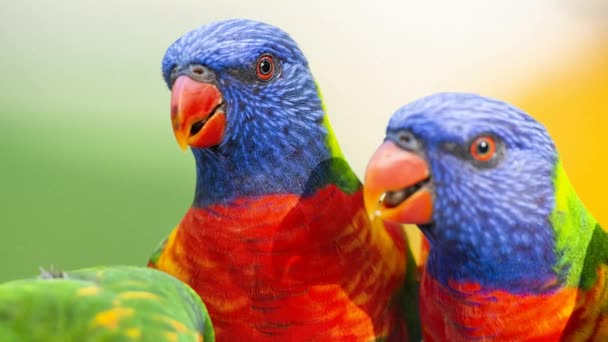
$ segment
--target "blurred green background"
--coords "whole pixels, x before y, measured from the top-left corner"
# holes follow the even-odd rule
[[[221,2],[193,1],[25,1],[0,4],[0,281],[37,274],[39,266],[54,265],[63,269],[99,264],[144,264],[157,243],[178,223],[193,197],[194,171],[190,153],[182,153],[175,143],[169,120],[169,93],[160,76],[160,62],[167,46],[183,33],[209,21],[223,18],[246,17],[270,22],[285,29],[300,43],[324,92],[332,123],[344,150],[359,175],[382,137],[387,118],[397,107],[420,96],[442,90],[472,91],[528,104],[539,98],[548,99],[547,94],[529,92],[522,84],[542,90],[544,75],[560,75],[561,64],[589,66],[587,51],[604,51],[596,60],[607,61],[608,51],[596,48],[606,46],[606,7],[603,1],[587,1],[583,7],[567,1],[512,2],[501,4],[482,1],[442,2],[369,1],[360,3],[311,1],[297,7],[280,1],[251,2],[234,0]],[[584,200],[589,201],[595,213],[606,207],[601,196],[607,191],[605,153],[607,145],[597,118],[592,106],[589,116],[574,119],[584,124],[571,126],[572,112],[558,117],[547,111],[544,117],[559,146],[571,147],[564,161]],[[603,99],[607,77],[605,73],[591,85],[598,89],[596,99]],[[555,88],[551,95],[564,98],[571,90]],[[585,155],[577,153],[591,146],[595,149]],[[592,67],[589,75],[598,75]],[[595,127],[594,134],[584,134]]]

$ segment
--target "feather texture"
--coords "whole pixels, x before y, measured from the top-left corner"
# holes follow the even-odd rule
[[[419,336],[416,280],[410,273],[416,271],[415,266],[405,267],[410,262],[404,231],[396,225],[371,222],[365,213],[360,182],[343,157],[328,120],[319,90],[308,68],[308,63],[294,41],[284,32],[270,25],[248,20],[230,20],[209,24],[186,34],[169,47],[163,61],[163,73],[170,88],[172,69],[198,63],[213,73],[226,107],[226,131],[221,143],[210,148],[192,148],[196,163],[197,183],[193,205],[168,239],[150,261],[150,266],[169,272],[192,286],[208,306],[219,340],[312,340],[317,341],[389,339],[402,340]],[[255,62],[262,56],[271,55],[277,72],[269,81],[256,79]]]
[[[530,340],[605,341],[608,335],[608,288],[606,281],[608,266],[608,233],[602,229],[577,196],[560,162],[554,143],[545,128],[528,114],[509,104],[473,94],[441,93],[418,100],[399,109],[391,119],[387,129],[387,137],[399,145],[397,135],[409,132],[421,148],[415,151],[427,162],[430,173],[429,187],[433,190],[432,221],[419,227],[430,242],[430,251],[421,286],[421,315],[425,341],[502,340]],[[475,158],[474,151],[479,137],[491,140],[495,147],[490,158],[481,161]]]

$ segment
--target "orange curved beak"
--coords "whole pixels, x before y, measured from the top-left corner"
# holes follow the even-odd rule
[[[205,148],[217,145],[223,140],[226,126],[226,121],[225,114],[222,104],[223,99],[221,93],[216,86],[210,83],[203,83],[195,81],[186,75],[182,75],[177,78],[172,86],[171,107],[171,116],[172,124],[175,136],[180,147],[184,150],[189,146],[199,148]]]
[[[427,162],[418,155],[400,148],[391,141],[387,141],[379,147],[370,161],[366,170],[364,189],[365,206],[370,217],[378,216],[384,220],[405,224],[426,224],[432,222],[433,200],[432,192],[424,181],[429,180],[430,174]],[[386,197],[393,193],[397,193],[409,188],[418,189],[414,192],[403,195],[404,199],[398,203],[387,203]]]

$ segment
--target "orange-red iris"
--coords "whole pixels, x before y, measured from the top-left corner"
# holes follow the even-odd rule
[[[257,77],[261,80],[266,81],[270,79],[274,75],[275,67],[274,62],[272,56],[268,55],[264,55],[259,58],[257,62],[256,71]]]
[[[484,162],[489,160],[493,157],[496,152],[496,143],[493,137],[487,136],[481,136],[474,140],[470,147],[470,152],[473,157],[474,158],[479,161],[484,161]]]

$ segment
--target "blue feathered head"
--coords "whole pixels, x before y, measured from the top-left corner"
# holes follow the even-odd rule
[[[311,174],[324,162],[339,153],[326,120],[319,92],[308,67],[308,62],[297,45],[285,32],[271,25],[251,20],[236,19],[207,24],[184,35],[169,47],[162,62],[163,77],[172,92],[171,111],[173,128],[178,142],[184,149],[190,146],[196,158],[198,175],[196,203],[202,206],[219,202],[226,202],[238,197],[282,192],[299,194],[310,192]],[[317,186],[324,181],[316,181]]]
[[[557,159],[555,146],[546,129],[529,115],[507,103],[471,94],[441,93],[418,100],[399,109],[390,120],[385,143],[376,153],[368,167],[365,184],[368,209],[386,219],[419,225],[432,245],[428,269],[446,283],[449,276],[472,282],[522,285],[521,271],[535,270],[534,278],[541,283],[554,276],[551,267],[555,264],[554,233],[549,219],[554,206],[554,176]]]

